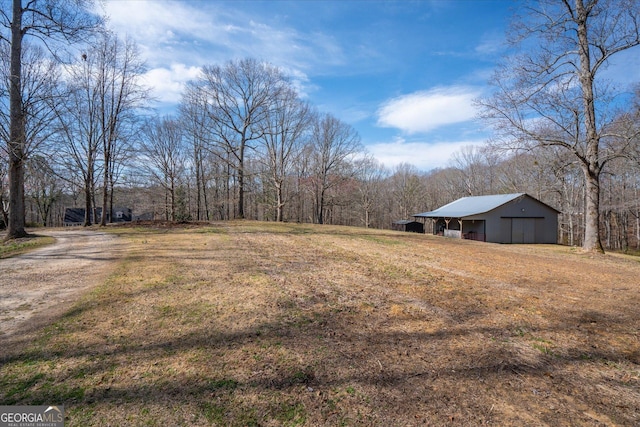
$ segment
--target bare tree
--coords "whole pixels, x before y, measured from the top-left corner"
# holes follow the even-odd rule
[[[362,151],[359,135],[352,127],[329,114],[325,114],[314,118],[311,135],[312,159],[314,202],[314,220],[319,224],[324,224],[324,212],[327,206],[327,191],[340,184],[354,175],[355,170],[352,166],[351,162],[356,154]]]
[[[25,125],[26,120],[23,102],[23,74],[22,65],[23,57],[22,50],[25,37],[32,36],[43,42],[52,51],[56,50],[53,45],[62,41],[66,43],[75,41],[97,27],[99,20],[85,12],[91,3],[89,0],[29,0],[24,6],[22,0],[12,0],[9,7],[9,1],[3,1],[0,10],[0,25],[8,30],[0,35],[0,40],[8,44],[10,53],[10,68],[9,105],[10,127],[7,148],[9,159],[9,220],[7,238],[25,237],[24,172],[26,136]]]
[[[92,51],[84,56],[85,60],[89,56],[96,55],[95,61],[85,61],[93,66],[92,72],[95,76],[95,88],[98,98],[97,104],[100,129],[99,133],[102,149],[103,171],[102,214],[100,224],[104,227],[108,216],[112,221],[112,197],[113,187],[115,183],[117,162],[116,155],[123,153],[123,146],[127,139],[133,136],[137,122],[136,111],[143,106],[148,97],[148,90],[141,85],[140,77],[144,70],[144,66],[134,43],[129,40],[121,41],[112,33],[104,32],[99,42]]]
[[[230,166],[234,168],[237,175],[238,185],[237,214],[239,218],[245,218],[245,162],[248,149],[255,149],[253,143],[263,136],[265,128],[262,124],[272,107],[273,100],[277,99],[282,88],[286,86],[286,78],[278,69],[252,59],[228,62],[224,67],[216,66],[204,67],[202,76],[199,82],[199,87],[206,95],[209,114],[212,126],[212,133],[216,144],[223,146],[223,152],[230,155],[229,160],[233,162]]]
[[[391,194],[395,202],[396,208],[394,211],[399,219],[406,219],[412,214],[417,212],[420,207],[420,200],[421,196],[424,192],[424,188],[420,178],[419,172],[415,166],[407,163],[401,163],[395,167],[391,176],[390,175]]]
[[[526,9],[526,16],[516,21],[514,46],[523,47],[520,52],[508,58],[504,65],[499,68],[492,81],[497,90],[493,97],[479,102],[484,108],[483,116],[492,122],[504,138],[520,148],[543,147],[560,147],[572,153],[583,171],[586,184],[586,217],[583,249],[587,251],[603,251],[599,226],[600,200],[600,176],[606,163],[622,154],[631,141],[613,148],[607,144],[612,137],[610,126],[613,115],[608,106],[614,105],[612,87],[602,80],[602,72],[614,56],[640,44],[640,3],[636,0],[541,0]]]
[[[465,189],[464,183],[458,170],[452,167],[435,169],[425,174],[424,179],[424,190],[422,202],[419,207],[419,211],[433,210],[468,194]]]
[[[27,171],[26,178],[28,194],[35,203],[43,226],[46,227],[50,224],[51,211],[55,202],[61,197],[62,190],[58,176],[44,156],[39,155],[30,157],[27,163]]]
[[[165,219],[175,221],[177,217],[178,200],[180,183],[185,169],[186,157],[183,135],[183,131],[178,121],[169,117],[151,120],[145,126],[144,137],[141,143],[142,158],[139,159],[144,169],[149,173],[150,177],[165,190]]]
[[[264,152],[262,158],[262,162],[267,168],[268,179],[275,189],[275,201],[276,221],[283,221],[283,209],[287,201],[284,188],[287,177],[291,175],[295,163],[301,154],[305,135],[309,131],[312,115],[311,109],[308,104],[299,100],[297,93],[292,88],[282,89],[279,95],[273,101],[273,106],[268,110],[263,124],[263,135],[262,139]]]
[[[312,156],[314,148],[310,142],[303,146],[299,155],[293,165],[293,172],[291,178],[291,185],[290,190],[292,194],[292,200],[289,206],[290,217],[295,217],[297,222],[313,221],[314,214],[310,206],[313,206],[313,202],[308,200],[307,195],[313,194],[312,187]]]
[[[192,157],[191,162],[194,170],[196,185],[196,219],[199,220],[205,219],[209,221],[210,217],[209,207],[207,198],[208,180],[207,167],[212,165],[207,165],[208,150],[212,145],[211,123],[207,110],[207,99],[204,92],[200,90],[197,84],[190,83],[187,87],[183,95],[180,107],[180,119],[185,132],[185,136],[191,145]]]
[[[21,101],[24,119],[24,145],[22,150],[25,160],[33,153],[39,150],[54,132],[51,122],[55,115],[50,106],[57,101],[56,91],[60,75],[59,69],[56,63],[47,57],[43,49],[35,45],[23,45]],[[10,100],[11,77],[10,62],[8,61],[9,53],[6,45],[0,45],[0,80],[0,137],[6,141],[10,140],[11,117],[9,105],[5,101]]]
[[[497,150],[494,150],[489,144],[481,146],[463,146],[452,154],[450,163],[459,173],[463,182],[467,196],[475,196],[496,193],[496,167],[500,160],[500,156]]]
[[[54,127],[50,125],[54,116],[51,106],[56,100],[54,92],[60,74],[57,65],[45,56],[44,50],[38,47],[24,44],[22,53],[23,57],[21,99],[24,121],[24,144],[22,148],[22,156],[25,162],[34,153],[42,149],[53,133]],[[7,102],[10,98],[11,78],[9,55],[9,47],[4,44],[0,44],[0,95],[0,137],[5,141],[11,141],[11,122],[10,107]],[[9,145],[4,145],[0,150],[2,154],[2,170],[7,179],[2,185],[3,191],[0,195],[1,209],[3,216],[3,223],[5,227],[9,221],[11,204],[10,199],[9,181],[6,175],[9,169],[4,166],[10,157],[5,149]]]
[[[365,228],[369,228],[373,225],[382,226],[381,218],[374,218],[374,211],[382,204],[383,182],[387,175],[387,170],[383,165],[370,155],[366,155],[362,158],[355,161],[358,183],[359,181],[358,190],[360,210],[362,214],[361,221]]]
[[[85,212],[84,226],[90,225],[96,221],[95,214],[95,187],[96,183],[99,151],[103,136],[101,108],[101,76],[97,72],[99,60],[96,55],[83,54],[76,62],[67,67],[66,87],[61,89],[66,101],[54,104],[58,124],[57,128],[58,146],[59,151],[62,155],[56,158],[62,167],[74,172],[74,175],[78,175],[83,183],[84,202]]]

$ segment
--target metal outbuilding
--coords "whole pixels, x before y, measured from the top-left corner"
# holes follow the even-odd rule
[[[414,215],[415,218],[431,219],[432,233],[452,237],[498,243],[557,243],[558,225],[557,216],[559,211],[532,197],[525,193],[464,197],[435,210]]]

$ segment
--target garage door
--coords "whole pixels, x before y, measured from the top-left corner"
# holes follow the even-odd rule
[[[535,218],[512,218],[511,243],[535,243]]]

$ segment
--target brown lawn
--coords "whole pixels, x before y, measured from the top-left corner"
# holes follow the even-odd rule
[[[404,426],[425,425],[640,426],[640,261],[613,255],[591,256],[563,246],[499,245],[396,232],[340,227],[250,222],[229,222],[197,227],[113,229],[129,246],[114,275],[82,296],[72,309],[47,327],[5,342],[0,353],[0,404],[65,404],[68,426],[182,425],[191,426]]]

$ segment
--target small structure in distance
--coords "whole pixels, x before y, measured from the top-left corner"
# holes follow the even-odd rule
[[[420,233],[424,233],[424,224],[418,221],[403,220],[399,220],[392,223],[392,229],[398,231],[413,232]]]
[[[63,223],[64,226],[80,226],[84,224],[85,212],[85,208],[66,208]],[[110,215],[107,215],[107,222],[132,222],[132,211],[130,208],[118,207],[113,209],[113,218],[110,218]],[[100,222],[102,214],[102,208],[95,208],[95,221],[96,223]],[[93,215],[92,220],[93,222]]]

